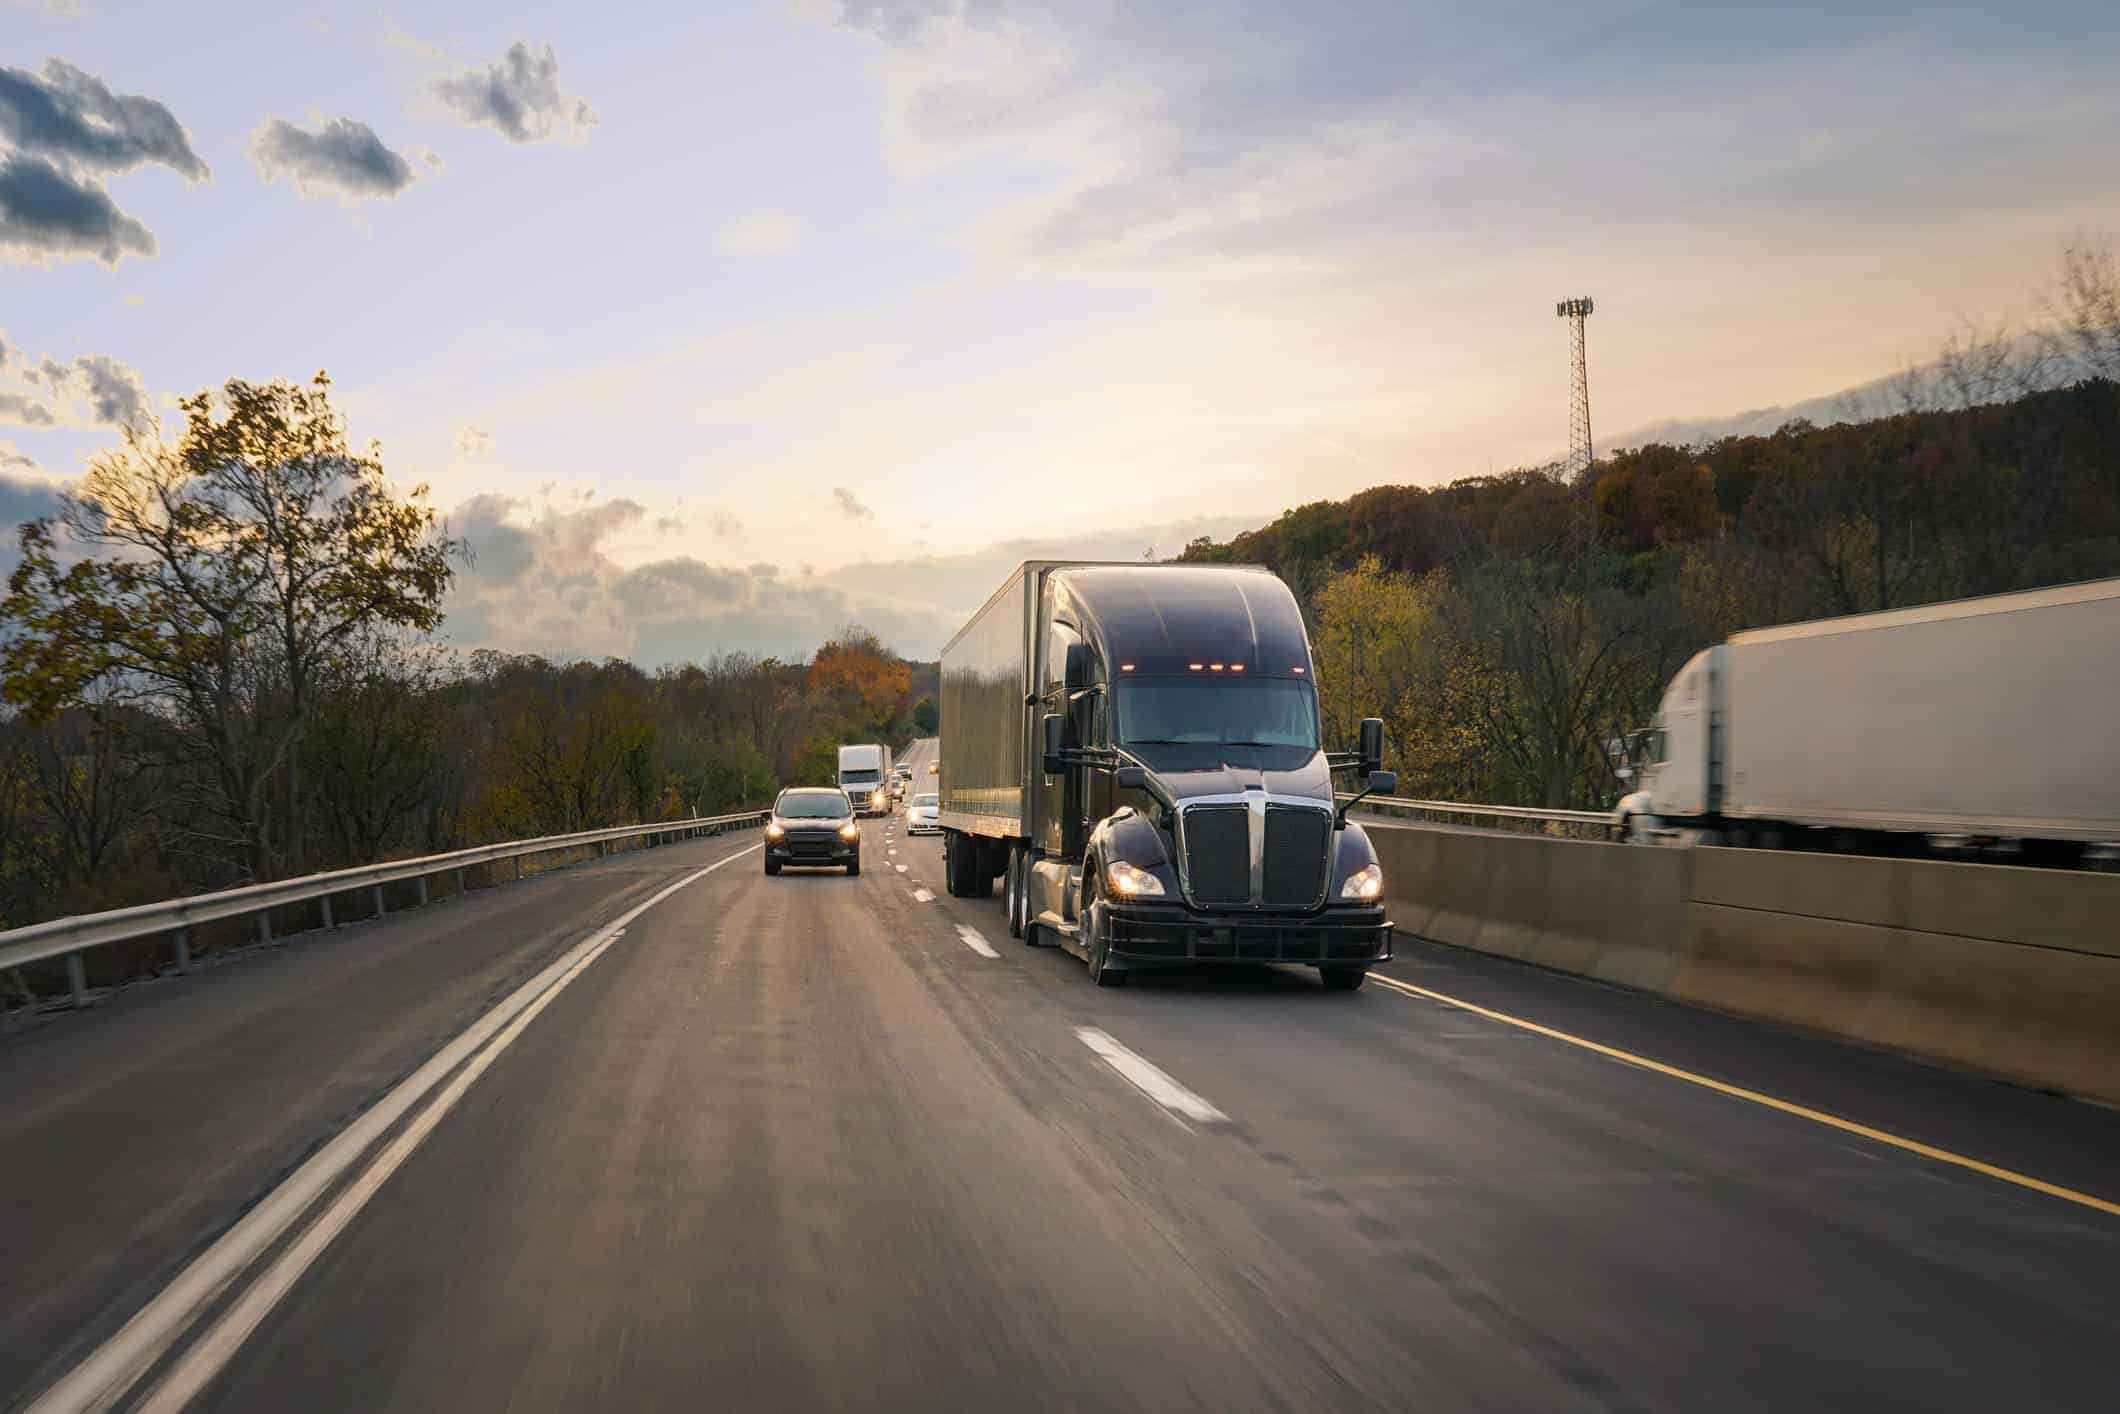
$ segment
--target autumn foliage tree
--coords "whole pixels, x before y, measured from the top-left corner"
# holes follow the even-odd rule
[[[376,449],[355,450],[321,373],[308,384],[235,382],[182,400],[183,432],[171,443],[152,425],[128,428],[123,447],[98,457],[53,521],[31,522],[20,530],[21,555],[0,613],[15,629],[0,652],[0,694],[35,720],[81,705],[98,693],[114,695],[167,719],[205,770],[194,779],[212,806],[197,845],[257,879],[302,861],[303,741],[311,722],[315,684],[352,639],[377,629],[432,630],[463,546],[444,535],[421,487],[401,496],[387,483]]]

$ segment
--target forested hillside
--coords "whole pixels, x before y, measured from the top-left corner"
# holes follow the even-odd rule
[[[1295,586],[1312,616],[1331,733],[1347,740],[1361,715],[1386,717],[1403,793],[1440,798],[1561,806],[1605,804],[1614,788],[1604,743],[1647,718],[1673,670],[1699,648],[1748,627],[2120,574],[2120,386],[2101,376],[1991,404],[1916,411],[1827,428],[1794,423],[1772,436],[1734,438],[1697,448],[1649,446],[1600,460],[1572,482],[1546,470],[1468,479],[1437,487],[1379,486],[1343,501],[1309,503],[1227,543],[1194,542],[1185,560],[1267,564]]]

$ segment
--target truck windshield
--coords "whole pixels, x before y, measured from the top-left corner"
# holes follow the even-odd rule
[[[1136,679],[1120,683],[1115,694],[1117,738],[1126,745],[1162,743],[1318,747],[1319,731],[1314,692],[1308,683],[1279,679],[1240,680],[1219,677]]]
[[[842,784],[865,784],[877,782],[880,773],[873,769],[848,769],[840,771],[840,780]]]

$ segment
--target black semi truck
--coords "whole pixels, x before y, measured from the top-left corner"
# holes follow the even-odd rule
[[[1083,959],[1098,985],[1115,985],[1137,968],[1219,962],[1315,965],[1326,987],[1353,989],[1392,949],[1380,867],[1363,829],[1334,804],[1333,770],[1359,771],[1361,793],[1392,791],[1379,719],[1364,720],[1355,752],[1324,751],[1310,648],[1294,596],[1275,575],[1254,567],[1030,562],[1023,564],[942,651],[940,810],[947,889],[956,896],[985,896],[1002,881],[1011,936],[1057,944]]]

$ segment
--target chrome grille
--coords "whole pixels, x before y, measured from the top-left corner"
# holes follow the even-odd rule
[[[1322,810],[1269,804],[1265,812],[1262,901],[1267,907],[1312,907],[1320,902],[1323,894],[1331,831],[1331,817]]]
[[[1203,905],[1237,905],[1251,903],[1250,812],[1245,805],[1194,806],[1185,810],[1182,825],[1186,855],[1187,888],[1194,902]]]

